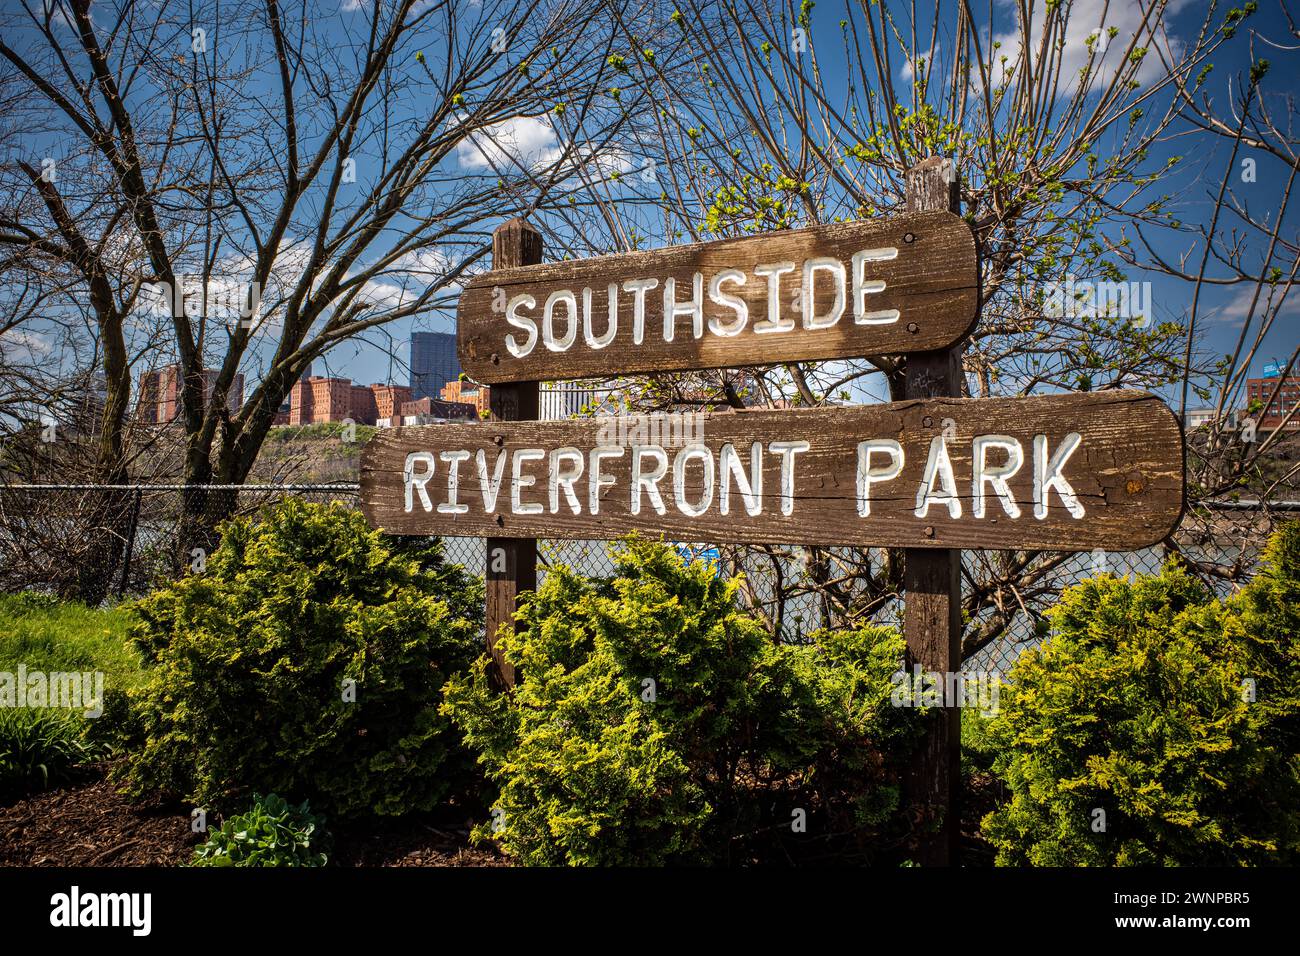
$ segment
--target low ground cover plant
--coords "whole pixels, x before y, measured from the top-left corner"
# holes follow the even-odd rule
[[[205,843],[195,849],[192,866],[236,867],[323,866],[328,862],[329,837],[324,828],[324,819],[311,813],[308,802],[293,806],[277,794],[255,795],[249,810],[226,819],[217,830],[212,832]]]
[[[0,708],[0,801],[7,801],[32,791],[54,786],[74,779],[77,767],[95,758],[100,752],[95,745],[87,741],[77,719],[66,714],[46,708]]]
[[[120,607],[95,609],[50,595],[26,592],[0,595],[0,800],[72,780],[77,765],[111,754],[129,719],[128,692],[144,682],[142,663],[129,638],[131,613]]]

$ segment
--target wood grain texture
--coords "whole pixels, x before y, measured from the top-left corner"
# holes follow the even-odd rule
[[[1177,524],[1183,508],[1182,426],[1161,400],[1144,392],[1115,391],[1016,399],[928,399],[873,406],[772,411],[759,410],[702,416],[701,451],[684,465],[681,502],[696,508],[704,498],[705,457],[713,457],[715,475],[713,499],[698,517],[681,512],[673,487],[674,463],[683,446],[665,447],[669,471],[658,485],[666,510],[660,515],[643,488],[640,514],[632,514],[631,447],[602,463],[600,473],[613,483],[597,489],[598,514],[590,513],[590,468],[572,486],[580,511],[574,515],[562,485],[550,507],[550,451],[568,447],[585,453],[598,444],[598,430],[619,419],[441,425],[383,430],[362,453],[362,507],[372,525],[396,533],[534,538],[611,539],[635,530],[681,540],[933,548],[1084,550],[1141,548],[1163,540]],[[1011,519],[997,499],[988,496],[984,518],[972,515],[972,438],[993,433],[1017,439],[1024,448],[1024,465],[1006,481],[1022,515]],[[1044,519],[1033,517],[1034,435],[1045,435],[1050,456],[1075,431],[1081,442],[1061,471],[1085,510],[1082,518],[1072,517],[1053,490]],[[933,438],[944,435],[962,514],[954,519],[946,506],[932,504],[924,518],[913,513]],[[905,457],[897,478],[872,484],[869,516],[858,515],[858,443],[870,439],[897,440]],[[754,442],[762,444],[760,513],[748,515],[736,481],[729,476],[730,514],[720,513],[721,446],[734,446],[748,476]],[[431,510],[426,511],[415,490],[407,511],[404,469],[410,453],[432,454],[434,472],[426,487]],[[808,451],[794,455],[790,514],[782,514],[782,456],[770,451],[770,442],[808,441]],[[465,451],[471,456],[458,466],[460,514],[440,513],[435,507],[448,503],[448,465],[439,455]],[[489,490],[499,460],[503,463],[499,497],[489,506],[476,461],[481,450]],[[511,501],[517,461],[519,505],[541,507],[541,514],[518,514]],[[529,448],[547,453],[539,460],[515,455]],[[1005,461],[995,450],[986,457],[990,467]],[[658,463],[643,453],[643,465]]]
[[[459,355],[467,376],[482,383],[567,379],[665,371],[761,365],[939,349],[970,333],[978,311],[977,249],[970,227],[957,215],[933,210],[877,220],[828,225],[615,256],[494,270],[471,281],[458,306]],[[559,290],[571,290],[581,314],[584,289],[591,289],[591,330],[597,341],[609,330],[608,283],[619,283],[617,329],[610,343],[599,349],[587,344],[580,314],[572,343],[562,351],[548,349],[540,337],[526,356],[515,357],[506,345],[509,334],[521,348],[528,335],[507,322],[504,305],[519,295],[530,294],[535,304],[522,310],[541,328],[547,297]],[[802,318],[802,263],[817,256],[841,261],[846,271],[844,314],[829,328],[805,328]],[[866,262],[862,276],[886,283],[883,290],[863,297],[867,312],[898,310],[898,318],[885,324],[856,324],[851,256],[866,249],[898,249],[895,259]],[[664,338],[664,287],[668,278],[675,280],[677,303],[694,299],[693,275],[702,274],[703,335],[695,338],[692,318],[678,316],[672,342]],[[711,331],[710,319],[729,329],[740,324],[736,311],[710,298],[709,281],[723,269],[741,269],[746,281],[723,284],[719,290],[745,301],[749,317],[737,335],[723,336]],[[789,331],[759,333],[754,328],[769,317],[769,279],[754,273],[756,265],[792,262],[797,268],[779,277],[781,321],[794,324]],[[621,289],[623,281],[656,278],[658,285],[644,294],[644,337],[639,345],[633,340],[633,293]],[[833,277],[823,270],[813,277],[812,316],[830,314],[835,297]],[[568,307],[562,303],[554,307],[554,338],[564,341],[569,331]]]
[[[960,711],[955,707],[938,708],[926,716],[926,732],[903,778],[905,802],[914,825],[916,861],[924,866],[948,865],[959,858],[960,830]],[[919,665],[924,671],[948,674],[961,669],[961,550],[912,548],[904,551],[904,631],[909,665]],[[905,356],[905,399],[962,396],[964,381],[961,355],[964,342],[944,349]],[[931,156],[907,171],[905,178],[906,205],[909,212],[937,210],[960,213],[960,193],[957,172],[950,158]]]
[[[537,553],[535,540],[514,538],[510,539],[489,537],[485,543],[485,628],[487,644],[496,668],[496,679],[502,687],[513,687],[515,682],[514,667],[502,656],[497,639],[502,628],[512,629],[520,593],[535,590],[537,583]],[[493,231],[493,268],[513,268],[540,263],[543,257],[544,241],[540,231],[520,218],[512,218]],[[489,399],[491,416],[494,420],[536,420],[539,416],[539,387],[537,381],[523,381],[492,388]]]

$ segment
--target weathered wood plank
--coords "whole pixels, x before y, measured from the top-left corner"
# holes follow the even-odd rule
[[[674,420],[624,417],[548,422],[505,422],[390,429],[373,438],[362,454],[362,506],[372,524],[395,533],[607,540],[637,529],[684,540],[933,548],[1120,550],[1152,545],[1171,533],[1183,510],[1182,428],[1164,402],[1144,392],[1114,391],[1015,399],[928,399],[873,406],[727,413],[686,418],[669,438],[636,434],[637,425]],[[976,438],[982,479],[975,480]]]
[[[958,858],[960,835],[960,712],[955,705],[928,714],[926,732],[904,777],[904,797],[916,828],[915,853],[917,863],[930,866],[949,865]],[[904,552],[904,629],[909,665],[918,665],[924,671],[950,675],[961,669],[962,602],[960,550],[911,548]],[[905,356],[905,399],[959,396],[963,394],[962,342],[948,348]],[[937,210],[960,213],[960,197],[955,166],[947,157],[931,156],[907,171],[904,179],[908,212]]]
[[[664,371],[760,365],[939,349],[968,335],[977,315],[979,290],[976,248],[972,231],[961,218],[947,212],[921,212],[885,219],[828,225],[622,255],[495,270],[472,280],[459,301],[458,320],[460,362],[467,375],[482,383],[579,378]],[[664,321],[671,301],[676,319]]]
[[[520,593],[535,590],[537,583],[537,553],[535,540],[528,539],[487,537],[486,546],[485,581],[485,619],[486,639],[502,686],[511,687],[515,681],[514,667],[500,653],[497,637],[502,628],[512,629]],[[543,241],[540,231],[521,219],[514,218],[499,226],[493,233],[493,269],[515,268],[541,262],[543,257]],[[539,416],[539,386],[535,380],[496,386],[490,392],[490,410],[493,420],[536,420]]]

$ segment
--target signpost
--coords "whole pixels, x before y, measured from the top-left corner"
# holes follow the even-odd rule
[[[755,410],[700,416],[690,429],[698,438],[683,444],[667,434],[648,441],[649,417],[449,425],[382,430],[367,446],[362,459],[362,506],[371,523],[395,533],[561,539],[611,539],[648,528],[678,540],[920,548],[1087,548],[1134,549],[1159,542],[1175,527],[1182,510],[1181,430],[1172,412],[1158,399],[1143,392],[1113,391],[1016,399],[932,399],[881,405],[769,411]]]
[[[468,377],[487,384],[543,379],[572,379],[634,373],[775,364],[937,349],[955,343],[970,332],[978,313],[978,267],[973,234],[960,216],[932,210],[876,221],[836,224],[617,256],[498,269],[472,280],[460,301],[458,319],[461,364]]]
[[[485,566],[486,605],[485,609],[486,639],[496,666],[496,676],[505,687],[514,684],[513,668],[498,651],[497,638],[501,627],[512,627],[520,593],[536,589],[536,541],[488,536],[486,543]],[[498,269],[507,269],[540,263],[544,251],[541,232],[517,217],[505,223],[493,233],[493,266]],[[490,410],[493,421],[533,420],[539,417],[539,387],[536,379],[492,387],[490,394]]]
[[[904,617],[903,626],[909,666],[919,666],[923,671],[950,674],[961,670],[962,605],[960,549],[928,550],[913,548],[903,554]],[[903,801],[914,812],[913,823],[922,836],[917,842],[918,862],[923,865],[945,865],[958,856],[960,833],[960,711],[953,705],[929,714],[925,735],[903,779]],[[962,342],[951,347],[909,354],[904,357],[904,398],[919,400],[963,394]],[[931,156],[905,173],[905,199],[908,212],[939,210],[960,213],[959,179],[950,159]]]
[[[979,274],[974,236],[960,216],[950,161],[933,157],[907,172],[907,214],[886,220],[838,224],[589,260],[543,264],[541,235],[521,220],[510,220],[494,234],[494,269],[470,282],[459,304],[460,363],[470,378],[492,385],[493,422],[387,429],[368,442],[362,454],[362,507],[371,524],[393,533],[482,536],[487,539],[487,635],[504,685],[514,677],[494,646],[501,627],[511,626],[519,593],[536,587],[536,538],[611,539],[639,529],[680,541],[903,548],[908,663],[949,674],[961,669],[960,549],[1123,550],[1155,545],[1175,529],[1184,508],[1181,424],[1160,400],[1144,392],[1120,391],[999,399],[962,399],[961,349],[979,314]],[[538,381],[867,357],[905,354],[905,400],[884,405],[738,412],[661,419],[633,416],[538,422]],[[959,722],[955,706],[935,714],[905,784],[909,801],[919,808],[917,862],[942,866],[956,855]]]

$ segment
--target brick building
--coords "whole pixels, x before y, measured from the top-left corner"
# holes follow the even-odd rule
[[[401,403],[400,410],[400,425],[417,425],[441,423],[455,421],[476,421],[479,417],[478,412],[474,405],[461,402],[449,402],[426,397]]]
[[[372,387],[351,384],[351,411],[348,417],[357,424],[375,425],[377,416],[377,405]]]
[[[1290,412],[1300,404],[1300,376],[1291,376],[1284,378],[1274,376],[1247,379],[1247,404],[1257,402],[1261,404],[1268,402],[1276,389],[1277,393],[1272,402],[1259,413],[1252,415],[1244,411],[1241,416],[1243,420],[1248,417],[1255,419],[1257,431],[1265,432],[1278,427]],[[1300,430],[1300,413],[1296,413],[1286,425],[1286,431]]]
[[[137,395],[137,419],[143,423],[158,424],[170,423],[182,414],[181,394],[183,383],[181,367],[178,363],[142,373],[139,380]],[[227,396],[227,406],[232,415],[242,407],[244,386],[244,376],[236,372]],[[203,398],[209,402],[218,373],[216,369],[202,369]]]
[[[405,386],[387,384],[359,385],[346,378],[315,376],[304,376],[294,386],[291,392],[288,425],[299,425],[350,420],[359,425],[393,424],[402,404],[410,398],[410,390]]]
[[[445,402],[457,402],[472,405],[480,413],[490,411],[490,388],[486,386],[481,386],[465,380],[448,381],[441,390],[440,397]]]
[[[311,375],[302,377],[292,388],[290,398],[291,405],[289,425],[302,425],[325,422],[339,422],[349,419],[356,420],[352,415],[352,384],[350,379]]]
[[[401,424],[402,408],[411,401],[412,396],[410,387],[388,384],[377,384],[371,386],[376,412],[376,423],[382,426],[393,426]]]
[[[286,398],[277,411],[273,419],[273,426],[285,426],[290,423],[291,403],[290,399]]]

